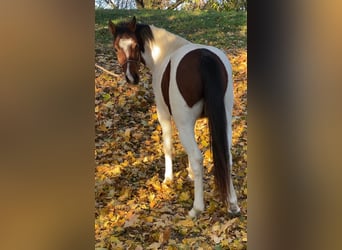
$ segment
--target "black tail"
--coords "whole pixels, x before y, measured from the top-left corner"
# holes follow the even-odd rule
[[[205,113],[208,117],[210,134],[211,145],[213,156],[215,181],[222,201],[226,204],[229,191],[229,184],[230,179],[229,176],[229,155],[228,150],[229,150],[227,138],[227,121],[224,100],[225,91],[227,86],[227,73],[223,64],[216,55],[208,50],[202,50],[201,63],[201,75],[203,80],[204,90],[204,101]]]

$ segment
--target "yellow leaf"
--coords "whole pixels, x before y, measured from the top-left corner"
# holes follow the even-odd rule
[[[178,179],[176,185],[176,189],[178,190],[182,190],[183,188],[183,183],[182,179]]]
[[[120,106],[124,106],[126,104],[126,100],[125,97],[121,96],[120,98],[119,96],[119,101],[118,102]]]
[[[110,242],[113,243],[117,243],[121,241],[117,238],[117,237],[112,235],[110,238]]]
[[[143,137],[143,133],[139,132],[137,132],[132,135],[135,139],[137,139],[138,140],[142,138]]]
[[[156,191],[160,191],[162,187],[161,182],[160,184],[159,180],[157,180],[151,183],[153,187]]]
[[[217,222],[213,225],[212,230],[214,232],[219,232],[221,229],[221,224],[218,222]]]
[[[209,205],[207,209],[208,212],[211,213],[215,212],[217,210],[218,206],[217,202],[213,201],[215,200],[210,200]]]
[[[129,128],[127,128],[124,133],[125,140],[128,141],[130,138],[131,129]]]
[[[192,219],[188,218],[189,219],[181,220],[178,222],[177,223],[178,226],[191,227],[195,226],[194,225],[194,223]]]
[[[111,109],[112,107],[113,109],[114,103],[111,101],[109,101],[105,104],[103,105],[106,106],[106,107]]]
[[[103,124],[102,124],[98,127],[98,131],[99,130],[103,132],[104,132],[108,131],[107,127]]]
[[[229,240],[228,239],[224,239],[221,241],[221,245],[225,247],[228,247],[229,245]]]
[[[124,201],[128,199],[130,197],[131,193],[131,189],[129,188],[125,188],[121,193],[120,197],[117,199],[120,201]]]
[[[148,197],[148,198],[150,202],[154,200],[155,198],[155,194],[154,193],[150,193]]]
[[[151,249],[155,250],[156,248],[156,250],[159,249],[160,245],[161,247],[161,243],[157,242],[150,244],[147,248],[147,249]]]
[[[158,143],[160,142],[160,138],[158,134],[153,134],[151,137],[152,139]]]
[[[144,220],[146,222],[153,222],[154,218],[155,217],[149,216],[147,217],[145,217]]]
[[[124,228],[130,227],[134,225],[138,222],[138,218],[139,216],[135,214],[133,215],[129,218],[130,219],[126,221],[124,225]]]
[[[190,199],[190,195],[189,192],[182,192],[179,197],[179,200],[182,201],[188,201]]]
[[[205,151],[204,157],[207,159],[211,159],[211,152],[209,149]]]
[[[203,147],[208,147],[209,145],[209,144],[207,140],[203,140],[202,139],[201,144]]]

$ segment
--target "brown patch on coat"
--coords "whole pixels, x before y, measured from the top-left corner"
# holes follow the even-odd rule
[[[226,91],[228,79],[228,75],[226,69],[224,65],[217,55],[210,51],[206,49],[197,49],[191,51],[184,56],[181,60],[177,68],[176,75],[176,80],[178,88],[181,94],[189,107],[191,107],[199,101],[203,99],[204,95],[204,83],[202,77],[202,71],[206,69],[201,65],[201,60],[203,56],[209,56],[217,62],[217,64],[220,68],[220,72],[222,72],[222,79],[224,79],[222,88],[224,92]],[[205,116],[204,109],[202,115]]]
[[[168,107],[170,114],[172,115],[169,98],[169,93],[170,75],[170,60],[164,72],[162,77],[161,88],[163,96],[165,102]]]

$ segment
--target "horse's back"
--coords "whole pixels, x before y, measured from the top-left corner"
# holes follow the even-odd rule
[[[210,51],[218,56],[219,56],[222,61],[223,62],[228,65],[230,64],[226,56],[223,51],[215,47],[206,45],[190,43],[179,48],[170,55],[172,61],[176,62],[180,60],[188,53],[194,50],[201,49],[205,49]]]

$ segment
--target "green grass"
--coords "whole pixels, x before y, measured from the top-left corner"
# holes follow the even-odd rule
[[[170,11],[152,10],[95,10],[95,40],[97,43],[110,44],[112,38],[107,28],[109,18],[115,23],[127,20],[135,15],[139,23],[153,24],[153,25],[164,28],[171,32],[179,35],[195,43],[208,44],[224,49],[234,48],[237,49],[246,49],[246,28],[247,13],[232,11],[227,12],[205,11]]]

